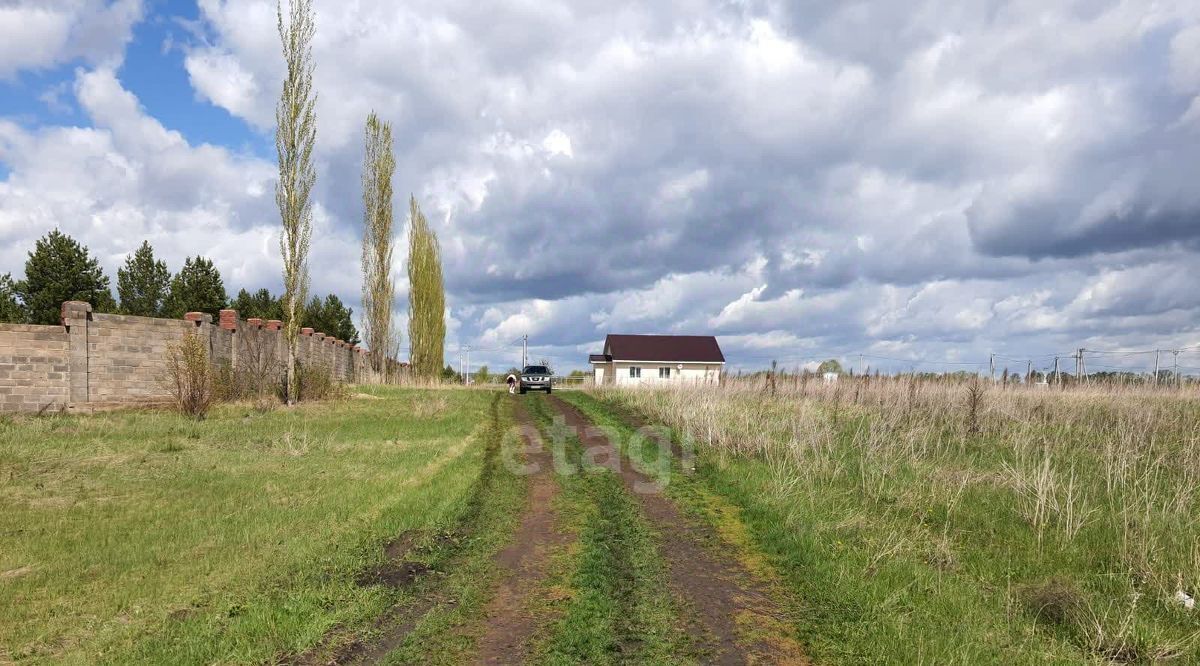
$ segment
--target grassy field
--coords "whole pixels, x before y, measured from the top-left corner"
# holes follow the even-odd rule
[[[488,455],[508,421],[507,408],[487,392],[377,389],[343,401],[261,413],[244,407],[222,406],[200,423],[162,412],[0,419],[0,662],[141,663],[264,662],[305,652],[331,632],[349,636],[371,627],[374,619],[418,592],[364,583],[358,576],[383,562],[383,546],[403,533],[436,544],[462,539],[465,544],[420,549],[433,568],[455,558],[457,573],[441,582],[458,600],[430,613],[412,635],[439,638],[430,643],[449,659],[470,640],[443,630],[475,612],[488,584],[490,553],[501,543],[522,496],[520,481],[509,475],[490,480],[480,477]],[[409,644],[394,660],[419,660]],[[469,535],[461,530],[464,519],[483,526]]]
[[[966,386],[878,381],[833,386],[781,384],[773,395],[763,385],[733,384],[722,389],[606,391],[571,398],[598,419],[634,413],[672,428],[677,438],[694,440],[698,454],[695,479],[672,489],[684,504],[689,486],[699,485],[735,506],[751,543],[801,601],[792,629],[818,663],[1199,663],[1200,611],[1188,611],[1174,599],[1177,592],[1200,593],[1200,402],[1194,394],[986,389],[971,412]]]
[[[509,540],[524,503],[525,480],[502,462],[516,459],[511,410],[518,400],[579,473],[559,475],[558,512],[578,541],[554,561],[544,587],[552,621],[533,642],[537,663],[703,663],[666,583],[666,564],[655,529],[613,472],[586,464],[578,439],[555,434],[554,407],[542,396],[508,397],[485,391],[376,388],[340,401],[265,412],[226,404],[200,423],[155,410],[0,420],[0,663],[257,663],[291,660],[320,663],[356,643],[388,663],[461,663],[472,656],[498,572],[493,557]],[[560,395],[609,432],[646,473],[668,482],[667,494],[684,512],[709,523],[737,559],[777,587],[785,606],[777,636],[800,641],[817,664],[1200,663],[1200,610],[1186,610],[1175,595],[1200,593],[1200,396],[1165,392],[1045,391],[987,388],[972,402],[968,385],[861,379],[836,385],[732,383],[719,389],[568,392]],[[660,456],[652,438],[633,447],[631,419],[667,425],[677,443],[695,445],[695,471]],[[398,539],[409,544],[405,560],[425,571],[410,585],[380,584],[374,577],[391,563],[383,550]]]

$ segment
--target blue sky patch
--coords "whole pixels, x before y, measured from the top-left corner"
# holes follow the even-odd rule
[[[268,158],[274,155],[271,141],[225,110],[198,98],[191,86],[184,64],[187,46],[195,43],[197,36],[190,33],[184,22],[200,23],[195,3],[173,1],[154,3],[152,13],[134,29],[133,41],[128,48],[124,64],[118,73],[122,85],[136,96],[148,113],[169,129],[179,131],[191,144],[210,143]]]

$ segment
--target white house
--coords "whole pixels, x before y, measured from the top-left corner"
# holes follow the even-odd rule
[[[628,385],[686,383],[719,384],[725,360],[714,336],[642,335],[608,334],[602,354],[590,354],[589,359],[597,385]]]

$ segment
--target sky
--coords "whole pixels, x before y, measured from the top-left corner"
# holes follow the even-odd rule
[[[578,1],[316,0],[317,180],[310,271],[314,293],[335,293],[359,310],[363,125],[372,109],[394,126],[396,226],[403,226],[411,193],[440,237],[447,288],[447,361],[457,366],[460,348],[473,347],[472,364],[506,368],[520,359],[517,339],[528,334],[533,359],[548,359],[559,370],[584,367],[607,333],[716,334],[732,369],[757,369],[775,360],[790,368],[834,357],[855,368],[946,370],[998,367],[1044,367],[1079,348],[1113,351],[1181,349],[1180,366],[1200,368],[1200,8],[1196,0],[823,2],[760,0]],[[56,227],[87,244],[115,283],[116,269],[144,239],[177,271],[186,256],[204,254],[220,268],[228,290],[281,287],[273,131],[283,71],[273,2],[252,0],[0,0],[0,272],[19,276],[34,240]],[[1097,354],[1088,366],[1149,370],[1154,354]],[[398,326],[407,307],[404,251],[396,252]]]

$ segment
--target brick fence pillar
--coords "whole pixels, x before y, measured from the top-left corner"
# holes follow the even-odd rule
[[[188,321],[197,322],[197,326],[200,327],[206,324],[211,324],[212,320],[212,315],[200,312],[189,312],[184,315],[184,319]]]
[[[89,384],[88,341],[88,326],[91,316],[92,308],[89,303],[80,301],[67,301],[61,305],[61,323],[68,331],[69,347],[69,405],[74,406],[85,406],[90,400]]]
[[[196,329],[195,333],[203,338],[208,351],[208,357],[211,363],[215,355],[212,338],[212,324],[213,318],[211,314],[199,312],[189,312],[184,314],[184,320],[194,322]]]
[[[223,309],[219,311],[219,328],[224,331],[229,331],[229,356],[228,361],[230,370],[238,367],[238,340],[236,336],[237,332],[239,318],[238,311],[231,309]]]

